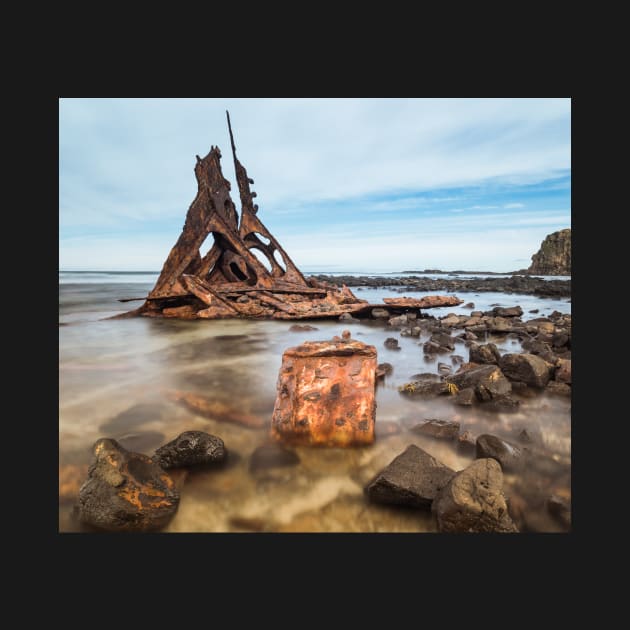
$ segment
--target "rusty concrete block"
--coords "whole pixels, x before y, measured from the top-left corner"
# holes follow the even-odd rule
[[[277,395],[272,418],[272,436],[282,442],[305,445],[344,446],[371,444],[374,440],[374,426],[376,405],[375,396],[375,374],[377,362],[377,352],[375,347],[350,338],[348,333],[344,330],[344,338],[335,337],[330,341],[306,342],[301,345],[289,348],[284,352],[277,385]]]

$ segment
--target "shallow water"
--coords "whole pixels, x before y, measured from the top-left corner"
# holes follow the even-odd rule
[[[127,447],[147,454],[185,430],[202,430],[222,437],[231,456],[223,469],[190,473],[185,480],[180,475],[181,503],[166,532],[306,531],[365,532],[411,532],[436,531],[430,513],[369,504],[363,497],[363,486],[411,442],[454,469],[464,468],[475,456],[459,453],[451,443],[413,434],[408,428],[428,418],[456,420],[474,435],[486,432],[514,440],[524,427],[534,436],[541,458],[524,472],[505,475],[505,492],[518,512],[520,529],[534,531],[564,531],[546,511],[545,500],[553,492],[570,493],[570,400],[542,394],[522,399],[517,413],[496,413],[454,406],[447,396],[432,400],[407,399],[396,389],[418,372],[437,372],[438,362],[452,363],[448,354],[426,363],[420,346],[429,337],[403,337],[376,321],[348,325],[333,321],[309,322],[319,330],[299,333],[288,332],[292,322],[243,320],[183,321],[140,318],[110,321],[102,318],[136,307],[140,302],[120,304],[117,298],[145,296],[154,283],[61,283],[59,295],[59,354],[60,358],[59,463],[64,479],[84,480],[92,443],[101,437],[114,437]],[[377,389],[377,424],[388,419],[401,427],[398,434],[378,438],[373,446],[352,449],[294,448],[301,462],[296,466],[251,473],[248,462],[254,449],[267,442],[282,351],[306,340],[329,339],[348,327],[356,339],[376,345],[379,362],[389,361],[395,369]],[[193,413],[166,398],[173,389],[206,395],[238,411],[260,416],[266,423],[264,429],[254,429]],[[500,293],[466,294],[459,296],[475,303],[475,310],[520,304],[525,312],[523,319],[548,315],[554,310],[570,313],[568,301]],[[73,513],[73,491],[60,496],[59,531],[84,531]],[[374,302],[401,294],[384,288],[353,290],[358,297]],[[491,338],[502,351],[520,351],[519,341],[503,337]],[[471,312],[461,306],[429,310],[433,316]],[[398,337],[401,350],[387,350],[382,344],[388,336]],[[468,348],[458,342],[453,353],[468,360]]]

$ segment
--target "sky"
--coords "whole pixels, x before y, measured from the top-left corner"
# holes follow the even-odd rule
[[[240,209],[225,114],[229,110],[239,159],[255,182],[259,217],[302,271],[386,272],[423,269],[509,271],[525,268],[547,234],[571,226],[571,99],[63,99],[59,100],[59,269],[67,270],[159,271],[180,233],[189,206],[196,194],[195,155],[206,156],[212,144],[221,147],[223,175],[232,182],[232,198]]]

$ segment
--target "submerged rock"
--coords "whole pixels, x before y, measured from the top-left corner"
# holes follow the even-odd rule
[[[380,472],[366,488],[366,493],[371,501],[379,503],[403,505],[414,507],[429,507],[439,491],[453,476],[455,472],[434,458],[422,449],[414,445],[410,445],[404,452],[399,455],[384,469]]]
[[[383,420],[377,420],[375,423],[375,435],[376,439],[380,439],[394,435],[400,433],[402,429],[398,422]]]
[[[394,350],[399,350],[401,349],[398,344],[398,340],[395,338],[390,337],[385,340],[384,345],[386,348]]]
[[[224,461],[226,454],[225,444],[221,438],[201,431],[186,431],[170,442],[156,450],[155,459],[161,467],[165,469],[194,466],[212,464]]]
[[[289,331],[292,332],[304,332],[318,330],[318,328],[307,324],[294,324],[289,327]]]
[[[249,463],[249,470],[254,473],[258,471],[273,468],[292,466],[299,464],[300,460],[299,456],[293,451],[285,448],[277,444],[265,444],[255,449],[251,456]]]
[[[496,397],[510,393],[512,388],[510,383],[505,377],[500,369],[494,365],[484,365],[471,367],[467,364],[463,364],[457,373],[446,378],[446,381],[455,384],[461,390],[468,388],[473,388],[478,399],[481,400],[489,400]]]
[[[506,377],[511,380],[523,382],[532,387],[544,388],[550,380],[550,367],[548,363],[541,358],[532,354],[525,353],[521,354],[505,354],[500,358],[499,366]]]
[[[179,502],[179,494],[171,477],[156,463],[150,458],[142,454],[128,451],[114,440],[108,439],[100,439],[93,446],[94,460],[88,471],[88,478],[79,491],[79,517],[81,521],[97,528],[112,531],[150,531],[162,528],[167,524],[176,512]]]
[[[428,436],[439,439],[446,439],[453,440],[459,435],[460,425],[458,422],[447,421],[436,419],[430,419],[423,423],[416,425],[410,429],[415,433]]]
[[[503,470],[511,471],[519,468],[522,463],[522,458],[523,454],[521,448],[516,445],[491,434],[483,434],[478,437],[476,443],[476,458],[492,458],[498,461]]]
[[[508,512],[506,501],[502,492],[503,476],[500,465],[492,458],[476,460],[466,468],[455,475],[437,495],[432,505],[432,510],[436,516],[439,532],[487,532],[510,533],[518,531]]]
[[[475,453],[476,449],[476,440],[469,431],[465,431],[457,436],[457,448],[461,453],[470,454]]]

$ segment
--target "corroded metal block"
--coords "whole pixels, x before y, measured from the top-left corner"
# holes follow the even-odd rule
[[[362,445],[374,442],[375,400],[375,374],[377,362],[377,352],[375,347],[349,338],[349,333],[345,332],[343,340],[335,336],[332,341],[306,342],[299,346],[288,348],[284,353],[277,385],[277,395],[272,418],[272,435],[275,439],[292,444],[338,446]]]

